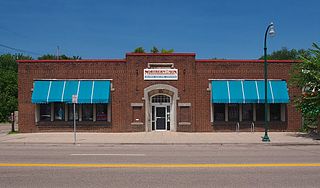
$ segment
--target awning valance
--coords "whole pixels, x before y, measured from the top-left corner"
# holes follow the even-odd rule
[[[212,103],[264,103],[265,97],[265,91],[264,80],[213,80],[211,83]],[[289,99],[288,90],[286,81],[280,80],[268,80],[267,85],[267,103],[288,103]]]
[[[110,80],[38,80],[34,82],[34,86],[32,96],[32,103],[44,103],[57,102],[72,103],[72,95],[78,95],[78,103],[109,103],[110,97]]]

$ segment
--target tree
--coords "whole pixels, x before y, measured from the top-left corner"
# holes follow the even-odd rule
[[[296,98],[294,102],[296,106],[302,113],[304,118],[308,120],[311,125],[319,126],[320,112],[320,47],[315,43],[311,46],[314,48],[309,49],[306,56],[300,56],[303,62],[295,65],[291,72],[291,78],[290,83],[293,85],[298,87],[302,89],[302,95]]]
[[[159,51],[157,47],[153,46],[153,48],[149,51],[152,53],[159,53]]]
[[[171,49],[167,50],[163,48],[161,49],[161,53],[173,53],[174,51],[174,49]]]
[[[12,54],[4,54],[0,56],[0,122],[4,122],[8,120],[7,118],[13,111],[17,110],[18,99],[18,87],[17,78],[18,66],[16,60],[19,59],[31,59],[33,58],[29,56],[25,56],[22,54],[10,55]]]
[[[139,47],[135,49],[134,52],[135,53],[145,53],[145,51],[143,47]]]
[[[40,60],[58,60],[56,59],[65,60],[79,60],[82,58],[79,56],[74,56],[70,57],[63,54],[58,56],[60,57],[59,58],[55,55],[50,54],[47,54],[43,55],[37,58]]]
[[[300,59],[300,56],[305,56],[303,57],[310,56],[310,52],[306,50],[302,49],[298,50],[294,49],[289,50],[285,47],[284,47],[280,50],[278,50],[273,52],[269,55],[267,55],[267,59],[280,60],[296,60]],[[264,59],[264,56],[262,56],[258,59]]]

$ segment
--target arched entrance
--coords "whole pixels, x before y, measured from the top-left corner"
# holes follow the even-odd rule
[[[163,84],[155,84],[144,89],[145,110],[145,118],[146,126],[145,131],[176,131],[177,124],[176,121],[176,108],[178,97],[178,90],[174,87],[169,85]]]
[[[151,119],[152,131],[169,131],[170,129],[170,117],[171,101],[171,97],[165,94],[157,94],[153,96],[151,96]]]

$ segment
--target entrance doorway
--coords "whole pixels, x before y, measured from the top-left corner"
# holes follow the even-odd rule
[[[144,95],[143,100],[145,100],[145,131],[177,131],[177,122],[176,118],[177,104],[178,99],[179,101],[178,93],[178,89],[172,86],[165,84],[155,84],[151,85],[144,89]]]
[[[152,102],[151,106],[152,106],[152,130],[155,131],[166,131],[170,130],[170,97],[165,95],[155,95],[157,96],[153,96],[151,100]]]

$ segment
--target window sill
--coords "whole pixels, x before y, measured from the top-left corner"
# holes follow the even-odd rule
[[[36,125],[40,127],[47,127],[45,126],[52,127],[73,127],[73,121],[41,121],[36,123]],[[91,122],[93,121],[80,121],[82,122],[76,121],[76,126],[79,127],[99,126],[111,126],[111,122],[101,121]]]

